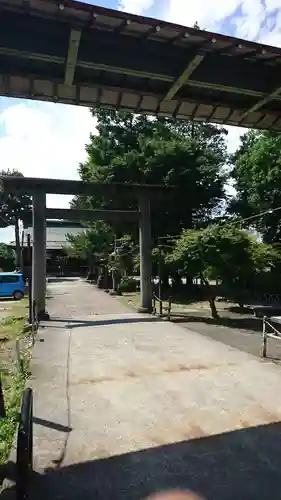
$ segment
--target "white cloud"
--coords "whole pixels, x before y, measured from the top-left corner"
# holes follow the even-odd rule
[[[224,126],[228,131],[227,141],[228,145],[228,151],[230,154],[235,152],[240,142],[240,137],[247,132],[247,129],[245,128],[228,126]]]
[[[118,8],[119,8],[119,10],[127,12],[132,14],[139,15],[144,14],[149,8],[153,6],[154,2],[154,0],[120,0]]]
[[[196,2],[177,0],[168,0],[168,8],[165,14],[165,20],[175,23],[187,26],[192,26],[196,21],[201,28],[212,31],[221,30],[222,24],[225,22],[224,26],[234,29],[234,35],[239,37],[257,41],[267,44],[281,47],[281,4],[280,0],[196,0]],[[246,129],[235,127],[226,127],[228,130],[228,148],[229,152],[234,152],[238,146],[242,134],[246,132]]]
[[[270,45],[274,46],[281,47],[281,5],[278,9],[268,20],[268,21],[261,31],[259,35],[259,40],[264,43]]]
[[[255,40],[258,36],[260,31],[261,24],[265,18],[265,11],[263,6],[260,0],[244,0],[241,4],[241,10],[242,16],[237,16],[235,21],[234,21],[236,29],[235,30],[235,35],[245,39],[251,40]]]
[[[95,123],[88,109],[49,103],[36,103],[27,101],[15,105],[11,105],[0,114],[0,125],[2,132],[0,139],[0,148],[1,168],[8,169],[18,169],[26,176],[73,179],[77,178],[77,170],[79,163],[86,158],[85,145],[89,140],[89,134],[95,130]],[[58,200],[61,206],[67,204],[63,198]],[[49,197],[48,202],[53,204],[53,197]]]
[[[264,0],[264,3],[267,10],[272,10],[280,8],[280,0]]]
[[[89,140],[89,134],[95,130],[95,121],[87,108],[48,103],[38,103],[24,100],[21,104],[12,104],[0,113],[0,148],[1,168],[8,169],[17,169],[27,176],[72,179],[78,178],[77,167],[86,158],[85,145]],[[50,207],[64,208],[68,206],[70,197],[58,195],[48,195],[46,204]],[[1,230],[0,237],[2,241],[11,240],[11,230]],[[1,99],[0,104],[8,101]]]
[[[197,0],[194,2],[189,1],[184,2],[181,0],[168,0],[168,9],[165,16],[166,20],[175,23],[188,26],[192,26],[196,22],[198,22],[200,27],[205,29],[207,28],[212,30],[218,22],[231,15],[237,8],[241,2],[238,0]]]
[[[236,36],[252,40],[257,40],[266,43],[270,40],[279,45],[281,44],[281,28],[280,21],[281,9],[280,0],[196,0],[196,2],[183,2],[180,0],[168,0],[168,8],[165,14],[165,19],[168,21],[188,26],[192,26],[197,21],[201,28],[210,30],[210,31],[219,29],[222,22],[228,20],[233,24]],[[274,15],[276,21],[273,25],[271,31],[266,21],[270,15]]]

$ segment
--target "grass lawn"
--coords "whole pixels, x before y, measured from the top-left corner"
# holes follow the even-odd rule
[[[0,420],[0,464],[5,463],[8,458],[10,449],[12,445],[17,423],[22,394],[28,372],[29,358],[30,351],[29,347],[28,334],[24,328],[27,322],[28,304],[28,300],[24,298],[21,302],[6,301],[0,302],[0,311],[1,315],[0,324],[0,373],[5,402],[6,417]],[[16,350],[16,341],[19,340],[21,360],[21,370],[18,366]]]

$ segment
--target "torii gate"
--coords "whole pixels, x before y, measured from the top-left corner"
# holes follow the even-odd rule
[[[151,185],[123,184],[84,183],[83,181],[78,181],[55,179],[44,179],[21,177],[1,176],[2,189],[12,193],[24,192],[32,195],[33,203],[32,219],[33,223],[33,248],[32,271],[32,295],[36,302],[38,319],[49,319],[46,309],[46,219],[60,219],[92,221],[97,220],[103,220],[110,221],[122,219],[139,222],[140,269],[140,292],[141,296],[139,312],[150,313],[152,309],[152,263],[151,252],[152,248],[151,235],[150,204],[150,198],[166,190],[172,189],[164,186]],[[85,210],[63,209],[46,209],[46,193],[59,194],[92,194],[96,192],[101,192],[108,194],[126,192],[132,191],[138,201],[138,210]]]

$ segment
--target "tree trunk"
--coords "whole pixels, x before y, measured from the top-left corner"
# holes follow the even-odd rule
[[[19,220],[16,216],[15,221],[15,234],[16,252],[16,268],[19,268],[21,263],[21,247],[20,243],[19,226]]]
[[[96,268],[94,256],[93,256],[91,252],[88,257],[88,268],[87,277],[86,279],[90,281],[96,281],[98,278],[98,276],[96,272]]]
[[[215,303],[215,299],[213,298],[209,298],[209,303],[211,311],[212,318],[216,320],[220,318],[219,317],[216,307]]]
[[[212,289],[207,279],[202,275],[200,276],[201,282],[205,285],[207,292],[207,296],[211,311],[212,318],[216,320],[220,319],[219,318],[219,315],[216,308],[215,300],[216,296],[214,296]]]
[[[115,270],[113,270],[112,273],[112,291],[113,293],[118,295],[119,294],[119,290],[121,277],[119,272]]]

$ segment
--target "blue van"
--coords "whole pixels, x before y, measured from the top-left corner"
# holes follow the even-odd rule
[[[4,273],[0,273],[0,297],[12,297],[16,300],[21,300],[24,296],[24,289],[25,291],[24,283],[23,274],[18,272],[8,272]]]

